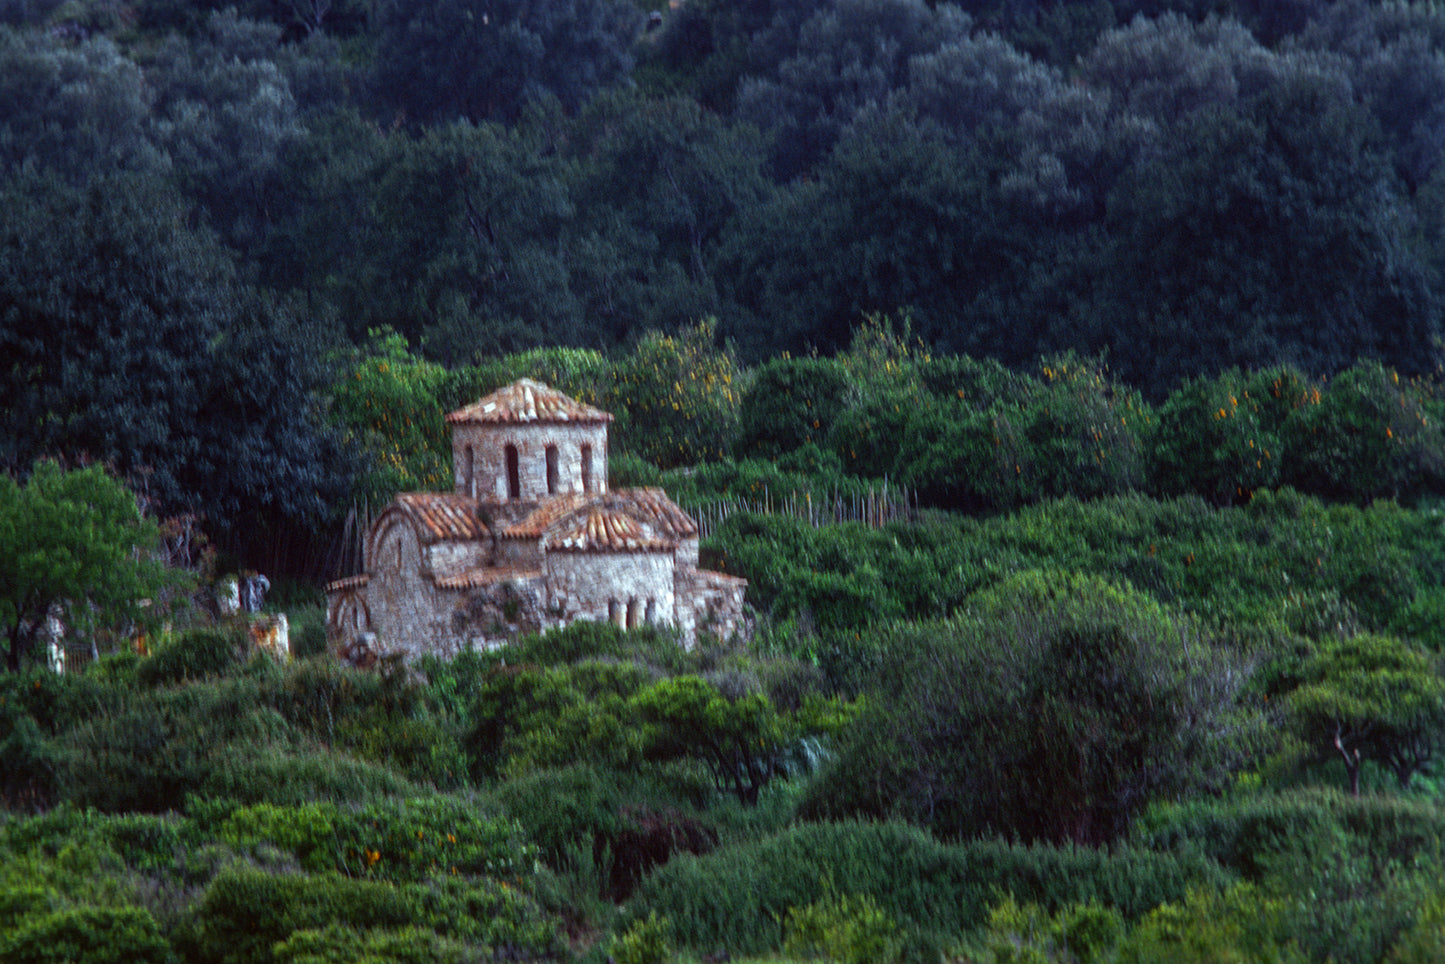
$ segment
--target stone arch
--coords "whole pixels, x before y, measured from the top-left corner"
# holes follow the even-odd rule
[[[355,591],[347,591],[336,600],[328,619],[329,627],[335,634],[348,635],[371,630],[372,623],[369,605],[363,595]]]
[[[374,524],[367,545],[365,568],[367,572],[376,572],[392,568],[415,569],[420,567],[420,540],[411,520],[403,510],[393,507],[385,511]]]

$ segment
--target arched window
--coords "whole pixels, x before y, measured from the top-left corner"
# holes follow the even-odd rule
[[[608,609],[608,621],[620,627],[624,625],[625,617],[625,609],[616,599],[609,600]]]
[[[516,445],[508,444],[505,448],[508,499],[520,499],[521,493],[518,451]]]
[[[627,617],[626,628],[631,629],[637,628],[640,624],[642,607],[638,600],[634,598],[629,601],[627,607]]]
[[[592,479],[592,446],[588,444],[582,444],[580,450],[582,489],[584,493],[589,493],[593,490]]]
[[[558,483],[558,450],[556,445],[548,445],[545,450],[547,495],[557,495]]]
[[[647,625],[656,625],[657,618],[656,609],[656,600],[650,597],[647,602],[645,614],[645,621]]]
[[[474,473],[474,458],[472,446],[466,445],[463,452],[464,494],[472,498],[476,498],[476,493]]]

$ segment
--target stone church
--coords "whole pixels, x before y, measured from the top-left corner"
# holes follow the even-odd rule
[[[381,653],[453,655],[462,649],[498,646],[523,633],[544,631],[580,620],[609,621],[625,628],[651,624],[675,626],[688,647],[702,631],[724,639],[743,629],[744,579],[699,568],[697,525],[658,488],[608,489],[608,425],[613,416],[538,382],[524,378],[446,416],[451,431],[455,485],[451,493],[402,493],[376,518],[365,539],[363,572],[328,585],[328,632],[334,647],[370,634]]]

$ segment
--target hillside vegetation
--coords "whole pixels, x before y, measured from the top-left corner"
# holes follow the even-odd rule
[[[928,3],[923,0],[375,1],[0,0],[0,961],[447,964],[499,960],[950,962],[1419,962],[1445,959],[1445,402],[1438,379],[1445,199],[1445,15],[1436,4],[1210,2]],[[318,586],[342,567],[357,523],[400,491],[452,488],[444,413],[525,375],[611,412],[611,484],[661,486],[704,523],[703,561],[748,580],[756,632],[683,650],[666,630],[579,625],[494,652],[355,670],[327,654]],[[212,603],[217,575],[264,570],[292,624],[293,659],[277,662]],[[51,665],[52,615],[67,627],[68,671]]]

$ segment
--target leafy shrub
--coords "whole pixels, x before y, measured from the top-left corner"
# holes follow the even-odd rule
[[[594,766],[576,765],[562,769],[540,770],[500,785],[491,795],[523,826],[529,838],[537,843],[547,864],[559,872],[578,871],[574,864],[583,859],[596,868],[602,888],[616,899],[626,899],[645,874],[677,853],[708,852],[717,840],[715,830],[699,817],[699,795],[696,786],[688,793],[645,774],[619,774]]]
[[[850,388],[849,376],[843,366],[835,360],[818,358],[782,358],[768,362],[754,372],[751,383],[743,397],[739,414],[738,437],[735,449],[738,458],[775,458],[810,442],[821,445],[826,441],[828,431],[846,407]]]
[[[1118,960],[1130,964],[1173,962],[1184,964],[1213,964],[1220,961],[1247,960],[1270,964],[1301,964],[1312,959],[1297,946],[1290,935],[1289,905],[1294,898],[1267,896],[1245,882],[1220,892],[1194,890],[1183,900],[1158,907],[1140,921],[1119,949]]]
[[[1322,392],[1316,389],[1306,405],[1299,406],[1285,426],[1290,456],[1283,476],[1286,482],[1312,494],[1365,504],[1376,498],[1412,498],[1428,492],[1439,492],[1445,477],[1445,435],[1438,419],[1431,414],[1435,385],[1401,380],[1398,374],[1376,362],[1360,362],[1331,379]]]
[[[1237,710],[1235,699],[1244,678],[1238,659],[1217,647],[1197,625],[1173,620],[1150,598],[1096,578],[1025,572],[973,597],[968,614],[949,621],[899,625],[884,637],[889,660],[882,665],[862,716],[843,735],[838,755],[819,775],[802,806],[804,815],[898,817],[916,820],[949,837],[998,834],[1030,840],[1106,842],[1124,833],[1138,808],[1158,794],[1221,786],[1253,749],[1246,737],[1264,735],[1257,716]],[[1203,736],[1213,732],[1230,733],[1228,741]]]
[[[308,606],[295,611],[291,615],[291,658],[303,660],[313,657],[325,655],[327,651],[326,630],[326,612],[324,606]]]
[[[756,954],[778,948],[783,942],[782,922],[790,908],[806,907],[828,896],[869,896],[906,934],[905,957],[932,955],[984,922],[988,909],[1008,894],[1052,908],[1092,900],[1118,909],[1131,919],[1166,901],[1182,899],[1190,886],[1219,886],[1228,878],[1216,863],[1197,856],[1164,854],[1121,847],[1111,852],[1075,847],[1027,847],[992,841],[947,846],[918,828],[898,823],[805,824],[751,843],[720,849],[703,857],[677,857],[647,877],[626,913],[633,920],[654,912],[671,921],[677,943],[703,953],[725,948],[735,954]]]
[[[244,631],[238,628],[192,628],[167,639],[148,657],[142,660],[137,668],[137,678],[144,685],[157,686],[226,675],[245,658],[248,646]]]
[[[294,855],[303,868],[313,872],[329,871],[391,881],[421,881],[438,873],[471,876],[515,876],[528,873],[535,851],[522,837],[520,827],[510,820],[483,815],[474,801],[443,795],[372,803],[355,810],[324,802],[282,807],[262,803],[236,808],[222,818],[226,804],[201,805],[199,809],[221,840],[243,851],[264,843]]]
[[[670,927],[666,920],[660,918],[654,913],[645,918],[633,921],[624,932],[615,938],[610,949],[610,957],[620,964],[664,964],[673,958],[669,940]]]
[[[1218,506],[1244,502],[1255,490],[1279,485],[1284,447],[1276,417],[1278,408],[1257,392],[1250,394],[1250,379],[1236,368],[1212,378],[1189,379],[1170,394],[1158,409],[1152,440],[1155,491],[1168,495],[1196,494]]]
[[[716,321],[699,322],[673,335],[654,332],[645,335],[627,355],[614,362],[604,404],[617,418],[612,437],[618,450],[632,453],[664,469],[718,459],[730,449],[738,417],[739,370],[730,352],[716,348]]]
[[[929,393],[941,399],[957,399],[977,408],[986,408],[996,403],[1012,405],[1024,402],[1039,388],[1036,377],[1011,370],[993,359],[976,359],[966,356],[939,356],[920,361],[917,367],[917,374],[923,388]]]
[[[1441,841],[1445,839],[1445,810],[1432,801],[1391,796],[1351,796],[1332,789],[1312,788],[1160,805],[1150,809],[1140,819],[1130,839],[1139,846],[1163,850],[1196,849],[1250,880],[1261,881],[1282,853],[1297,852],[1311,859],[1336,849],[1348,838],[1362,852],[1376,855],[1381,862],[1433,862],[1441,857]]]
[[[472,964],[490,956],[491,948],[441,936],[430,930],[418,927],[365,931],[332,923],[323,928],[297,930],[273,948],[276,964],[350,964],[361,961],[371,964]]]
[[[446,376],[442,368],[411,353],[403,336],[389,329],[369,331],[367,344],[342,359],[341,376],[330,386],[327,412],[348,448],[364,454],[365,470],[356,478],[351,497],[381,506],[399,491],[431,491],[450,487],[451,453],[441,400]]]
[[[1109,961],[1124,931],[1124,922],[1116,911],[1093,902],[1071,903],[1051,913],[1036,904],[1021,904],[1010,896],[991,910],[982,940],[982,961],[988,964],[1022,964],[1026,961],[1040,963],[1056,961],[1087,964]]]
[[[280,875],[236,865],[224,869],[210,884],[175,937],[176,944],[188,960],[214,962],[218,964],[246,964],[273,961],[272,948],[298,931],[320,929],[334,924],[358,929],[403,927],[424,921],[419,894],[375,881],[350,879],[339,875]]]
[[[0,958],[13,964],[110,964],[116,960],[140,964],[172,964],[177,957],[149,912],[138,908],[91,907],[66,909],[24,919],[0,936]]]
[[[784,924],[784,949],[787,954],[808,958],[819,957],[842,964],[888,964],[899,957],[901,940],[896,922],[869,895],[849,896],[829,895],[805,907],[789,909]]]

